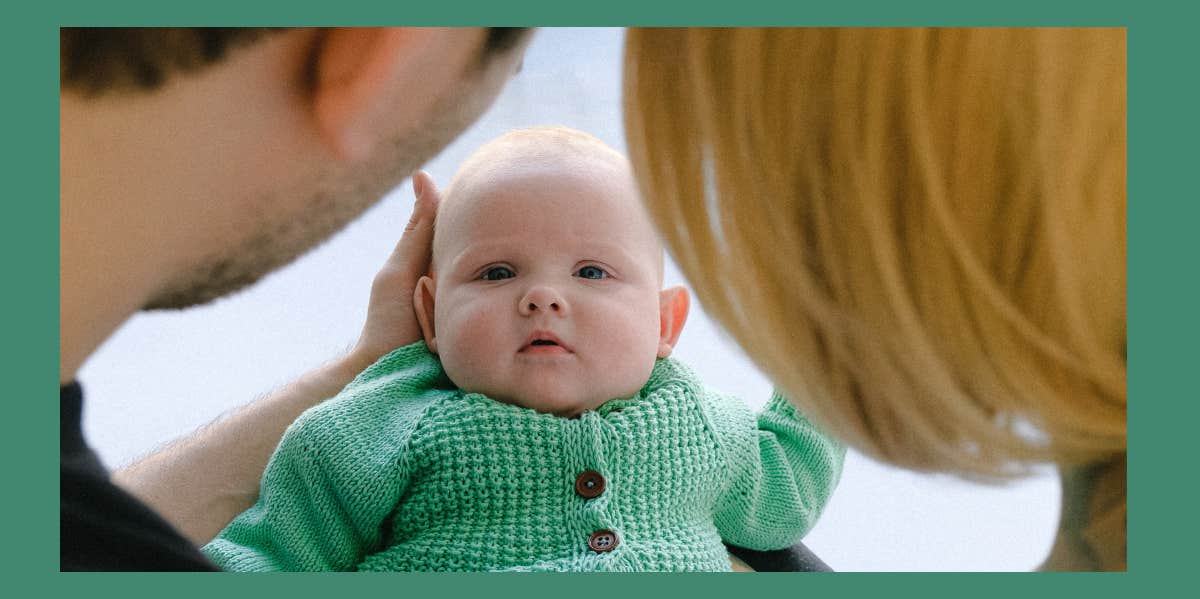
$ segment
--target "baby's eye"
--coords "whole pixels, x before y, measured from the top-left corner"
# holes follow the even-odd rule
[[[515,273],[509,268],[501,266],[497,266],[487,269],[485,272],[480,278],[483,280],[494,281],[506,279],[514,277]]]
[[[589,265],[581,268],[576,272],[577,276],[587,279],[603,279],[610,276],[606,271],[599,267]]]

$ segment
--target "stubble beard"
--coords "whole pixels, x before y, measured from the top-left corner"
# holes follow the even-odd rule
[[[289,263],[329,238],[380,200],[406,177],[437,154],[486,109],[494,95],[480,92],[477,86],[485,86],[486,73],[477,73],[437,103],[439,107],[428,126],[401,135],[374,159],[352,170],[320,178],[328,182],[312,185],[317,191],[300,191],[312,195],[301,209],[288,216],[262,215],[259,232],[239,244],[209,258],[167,284],[144,305],[143,310],[164,310],[181,309],[206,303],[248,287],[269,273]],[[262,205],[275,205],[281,203],[269,198]]]

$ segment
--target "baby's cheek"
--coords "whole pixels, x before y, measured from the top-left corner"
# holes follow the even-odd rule
[[[498,319],[494,310],[473,310],[454,313],[453,324],[444,330],[444,335],[439,341],[443,361],[448,373],[455,372],[461,378],[473,380],[479,377],[475,370],[486,368],[490,361],[505,344],[498,330]]]
[[[604,344],[604,352],[608,357],[609,367],[613,373],[622,373],[626,379],[639,379],[634,381],[639,388],[649,376],[657,356],[658,342],[658,320],[656,315],[652,320],[645,315],[629,314],[605,327],[605,332],[600,336]]]

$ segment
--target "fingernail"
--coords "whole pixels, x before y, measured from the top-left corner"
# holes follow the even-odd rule
[[[412,180],[415,195],[419,198],[423,197],[425,194],[424,183],[421,170],[413,175]]]

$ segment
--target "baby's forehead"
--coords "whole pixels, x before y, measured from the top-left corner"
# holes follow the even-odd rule
[[[586,214],[591,221],[602,211],[617,218],[614,222],[625,223],[622,237],[651,245],[660,264],[662,249],[649,218],[641,204],[636,185],[627,159],[598,140],[583,133],[539,130],[518,132],[506,135],[483,146],[464,162],[446,190],[439,212],[434,245],[435,264],[448,243],[457,247],[478,223],[487,223],[490,216],[499,210],[521,210],[525,189],[532,200],[544,206],[548,196],[558,200],[559,211]]]
[[[591,197],[605,200],[591,205],[591,209],[622,211],[642,211],[630,165],[626,158],[590,135],[567,129],[553,127],[511,132],[484,145],[465,161],[447,187],[439,213],[439,223],[446,224],[467,214],[485,213],[493,208],[487,198],[504,193],[510,195],[524,186],[536,186],[541,190],[563,189],[565,193],[582,189]]]
[[[632,183],[632,170],[626,158],[597,139],[579,132],[567,133],[553,131],[521,131],[508,134],[486,144],[473,153],[460,167],[447,189],[447,198],[472,190],[503,184],[522,174],[533,172],[582,176],[590,175],[606,179],[626,178]]]

